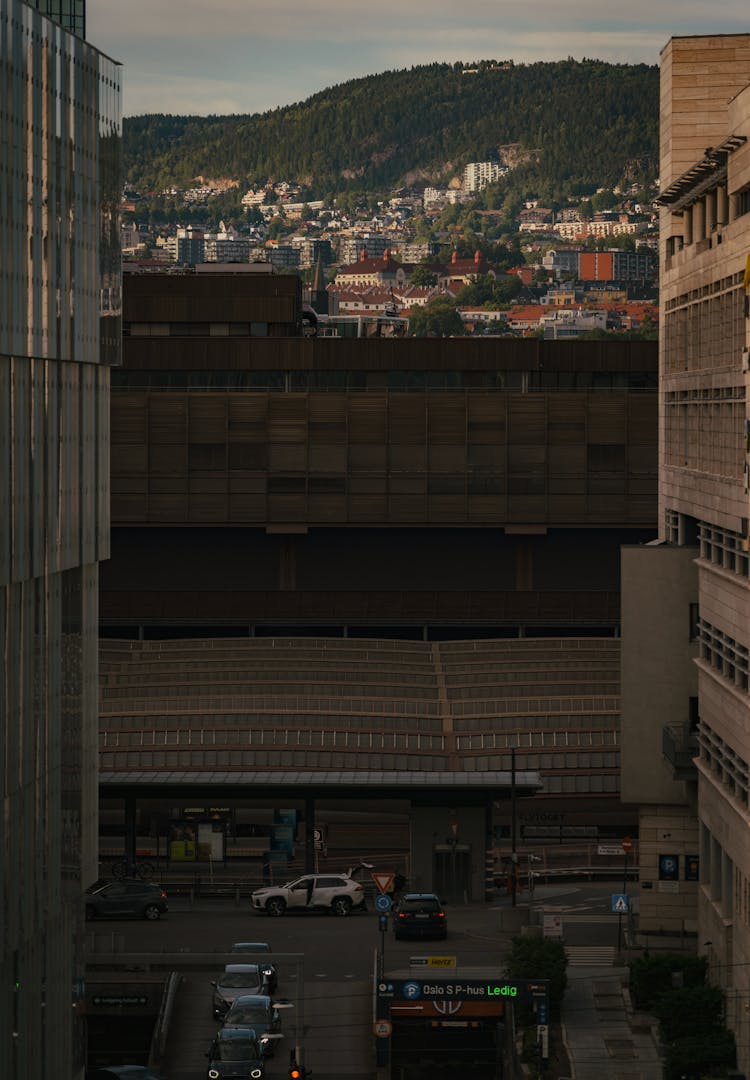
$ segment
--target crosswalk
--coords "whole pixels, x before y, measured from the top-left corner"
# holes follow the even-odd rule
[[[569,965],[577,967],[608,967],[613,966],[616,953],[615,947],[610,945],[601,945],[591,946],[587,945],[575,946],[567,945],[565,951]]]

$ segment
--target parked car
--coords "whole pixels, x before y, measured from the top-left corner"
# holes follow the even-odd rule
[[[231,945],[230,952],[234,954],[245,954],[259,956],[258,961],[267,980],[269,993],[275,993],[278,983],[278,974],[275,966],[270,960],[266,961],[264,954],[271,953],[270,944],[263,942],[236,942]]]
[[[336,915],[343,916],[349,915],[353,910],[363,910],[365,906],[365,894],[363,885],[346,874],[328,874],[306,875],[280,886],[268,886],[253,892],[251,898],[252,910],[274,916],[282,916],[286,910],[326,910]]]
[[[139,881],[124,880],[104,884],[85,894],[85,916],[87,920],[109,917],[115,918],[134,916],[157,921],[162,914],[168,912],[167,897],[161,885]]]
[[[260,964],[227,964],[225,969],[212,984],[214,988],[213,999],[213,1015],[215,1019],[223,1019],[236,998],[247,994],[264,995],[268,993],[268,983]]]
[[[394,935],[396,939],[411,937],[431,937],[442,939],[447,938],[447,920],[439,897],[433,893],[406,893],[397,906],[393,921]]]
[[[224,1018],[224,1028],[236,1027],[253,1028],[260,1039],[263,1035],[275,1034],[280,1031],[280,1013],[269,995],[248,995],[244,994],[235,998]],[[263,1048],[263,1056],[268,1057],[272,1056],[276,1045],[275,1041],[268,1041]]]
[[[258,1037],[254,1029],[234,1027],[227,1029],[221,1029],[213,1039],[207,1057],[209,1061],[207,1073],[209,1080],[261,1080],[264,1075],[263,1048],[265,1043],[281,1037],[280,1035]]]

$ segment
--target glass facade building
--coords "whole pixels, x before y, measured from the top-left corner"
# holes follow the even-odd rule
[[[4,662],[0,689],[0,788],[4,813],[0,821],[0,1076],[25,1080],[80,1079],[84,1074],[82,892],[96,877],[97,795],[97,597],[99,560],[108,556],[109,366],[119,361],[121,317],[118,203],[120,179],[120,66],[21,0],[0,0],[0,653]],[[82,3],[68,13],[83,17]],[[56,13],[67,24],[63,3]]]
[[[69,31],[81,37],[85,37],[85,0],[31,0],[32,5],[42,13],[60,24]]]

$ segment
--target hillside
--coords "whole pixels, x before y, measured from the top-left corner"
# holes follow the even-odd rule
[[[261,114],[199,117],[153,114],[124,120],[124,153],[127,182],[141,192],[159,191],[170,185],[186,188],[198,174],[236,178],[241,186],[273,178],[303,182],[311,198],[353,190],[379,192],[419,178],[434,183],[446,182],[469,161],[497,159],[499,145],[519,143],[521,150],[536,150],[503,184],[518,193],[534,191],[544,200],[627,181],[640,183],[655,176],[658,150],[658,67],[643,65],[617,65],[593,60],[516,65],[486,60],[468,72],[462,64],[434,64],[369,76],[326,89],[303,102]]]

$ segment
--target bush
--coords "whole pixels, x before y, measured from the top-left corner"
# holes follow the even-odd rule
[[[720,988],[711,985],[679,989],[663,993],[655,1004],[654,1013],[660,1023],[661,1037],[666,1044],[694,1036],[708,1035],[723,1027],[724,995]]]
[[[699,1078],[717,1074],[736,1066],[736,1046],[733,1033],[725,1028],[718,1028],[710,1033],[682,1038],[678,1041],[670,1044],[665,1048],[664,1073],[664,1080],[680,1080],[684,1077]]]
[[[652,1011],[661,995],[675,989],[674,973],[680,977],[684,988],[705,986],[708,960],[704,957],[689,956],[675,953],[656,956],[645,956],[629,963],[630,972],[629,987],[633,1003],[636,1008],[647,1011]]]
[[[558,1009],[567,985],[567,957],[562,942],[541,938],[520,936],[512,939],[510,950],[505,959],[505,976],[510,981],[518,981],[526,979],[549,980],[549,997],[550,1009]]]

